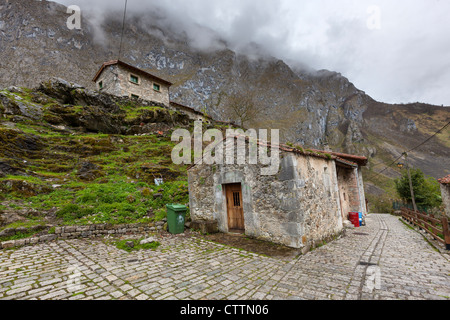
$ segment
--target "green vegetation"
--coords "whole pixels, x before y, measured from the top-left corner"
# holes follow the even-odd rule
[[[393,213],[392,199],[386,194],[382,195],[378,195],[366,194],[366,198],[368,201],[370,205],[370,212],[375,213]]]
[[[105,183],[71,184],[61,189],[48,194],[35,196],[28,199],[34,208],[48,210],[55,207],[60,208],[55,214],[66,224],[110,223],[115,224],[148,222],[156,220],[160,220],[166,216],[160,211],[165,209],[165,203],[188,203],[188,187],[186,181],[168,182],[162,186],[151,185],[143,182],[110,181]],[[154,194],[159,194],[155,199]]]
[[[6,241],[23,239],[31,237],[40,232],[35,230],[29,230],[31,231],[21,232],[17,232],[15,235],[11,236],[0,237],[0,242]]]
[[[40,220],[37,220],[31,219],[27,221],[20,221],[9,224],[1,228],[0,227],[0,231],[7,229],[27,228],[30,228],[36,226],[41,226],[45,225],[45,222]]]
[[[411,169],[411,179],[413,187],[415,198],[416,203],[418,207],[425,207],[429,208],[438,207],[442,204],[442,201],[439,183],[435,179],[431,177],[426,177],[423,172],[419,169]],[[404,170],[401,178],[395,180],[395,184],[397,192],[402,199],[408,203],[412,202],[409,180],[407,170]]]
[[[33,209],[42,215],[48,212],[56,212],[57,223],[66,224],[80,224],[107,223],[116,224],[150,222],[163,219],[166,215],[165,205],[169,203],[187,204],[189,200],[186,166],[172,164],[171,153],[175,144],[170,139],[170,131],[165,130],[164,136],[152,131],[144,135],[104,134],[99,128],[96,133],[84,128],[80,118],[96,118],[109,117],[112,126],[128,128],[135,125],[155,123],[171,130],[176,128],[175,119],[182,114],[160,107],[139,105],[138,101],[130,100],[124,104],[117,103],[119,111],[106,114],[98,107],[62,104],[44,94],[22,87],[21,92],[13,93],[2,91],[13,103],[19,102],[40,105],[41,111],[41,120],[33,120],[23,117],[18,121],[13,121],[14,115],[1,114],[0,127],[0,161],[5,161],[9,169],[8,174],[0,174],[0,210],[12,211]],[[33,219],[6,227],[31,226],[44,223]],[[159,186],[155,184],[155,178],[163,178],[164,183]],[[9,122],[6,127],[2,122]]]

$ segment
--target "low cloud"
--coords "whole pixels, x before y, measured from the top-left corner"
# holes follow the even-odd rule
[[[326,69],[342,73],[359,88],[377,100],[390,103],[425,102],[440,105],[450,105],[450,92],[447,88],[450,78],[450,63],[448,57],[450,50],[450,40],[448,33],[450,22],[447,16],[450,11],[450,2],[439,0],[319,0],[309,1],[287,0],[229,0],[225,1],[211,0],[168,0],[160,1],[128,0],[129,15],[138,14],[148,17],[144,21],[147,25],[157,22],[161,27],[169,29],[176,33],[184,33],[192,46],[204,50],[213,50],[223,48],[225,44],[231,49],[240,52],[255,53],[252,48],[284,60],[293,66],[305,66],[315,69]],[[66,5],[75,4],[95,18],[96,25],[100,25],[105,13],[113,11],[120,20],[125,0],[58,0]]]

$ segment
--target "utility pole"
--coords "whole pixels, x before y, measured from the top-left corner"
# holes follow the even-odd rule
[[[418,211],[417,208],[415,200],[415,197],[413,187],[410,170],[407,157],[407,153],[405,151],[403,154],[405,157],[405,164],[406,164],[409,181],[410,188],[412,201],[414,210],[416,212]]]

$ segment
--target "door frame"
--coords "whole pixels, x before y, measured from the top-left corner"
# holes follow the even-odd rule
[[[240,181],[236,183],[231,183],[223,184],[224,197],[225,207],[226,220],[228,232],[235,233],[245,233],[245,217],[244,204],[243,185]],[[228,191],[232,186],[236,186],[239,185],[240,189],[240,204],[242,208],[242,215],[243,229],[231,229],[230,226],[230,215],[228,201]]]

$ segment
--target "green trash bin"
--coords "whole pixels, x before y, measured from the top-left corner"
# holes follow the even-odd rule
[[[179,234],[184,233],[185,227],[185,219],[187,211],[187,207],[183,205],[168,204],[167,206],[166,204],[167,211],[167,215],[168,231],[172,234]]]

